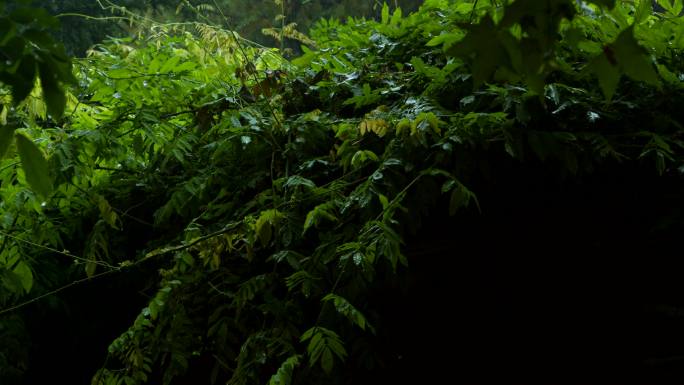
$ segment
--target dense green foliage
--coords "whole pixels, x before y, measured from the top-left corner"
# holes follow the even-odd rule
[[[415,14],[384,6],[378,21],[350,18],[344,23],[331,19],[318,21],[309,35],[316,44],[290,63],[277,50],[253,45],[232,32],[207,24],[157,25],[140,39],[111,39],[74,64],[77,84],[66,93],[64,117],[56,113],[41,70],[41,86],[12,100],[9,92],[2,94],[0,149],[8,153],[0,162],[0,346],[0,383],[16,384],[31,367],[27,328],[31,315],[70,307],[49,295],[56,289],[115,277],[150,295],[126,330],[110,343],[107,356],[92,375],[92,384],[321,384],[369,383],[395,360],[391,320],[383,316],[383,303],[406,284],[411,268],[406,244],[442,211],[464,222],[490,209],[479,193],[492,188],[496,166],[549,170],[557,179],[576,182],[607,169],[677,181],[681,179],[683,136],[684,23],[680,17],[682,1],[667,2],[667,13],[653,14],[650,1],[581,3],[562,0],[504,2],[428,0]],[[15,76],[4,82],[16,92]]]
[[[349,16],[373,18],[379,17],[382,6],[382,2],[363,0],[310,0],[306,1],[254,0],[148,0],[141,1],[117,0],[82,1],[78,0],[54,0],[49,2],[41,2],[41,6],[46,8],[51,13],[59,16],[62,22],[62,27],[57,33],[60,40],[64,42],[70,54],[81,56],[94,45],[111,36],[134,36],[141,32],[148,31],[151,26],[159,22],[191,23],[197,21],[218,25],[237,32],[251,40],[266,45],[272,45],[285,37],[284,45],[298,51],[300,42],[313,43],[303,35],[319,18],[345,18]],[[396,0],[393,4],[406,10],[416,10],[420,2],[416,0]]]

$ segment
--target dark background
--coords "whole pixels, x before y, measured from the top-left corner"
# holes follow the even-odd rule
[[[427,383],[447,380],[451,383],[678,383],[684,375],[684,281],[681,276],[680,245],[683,221],[680,205],[684,184],[680,176],[659,177],[637,164],[630,168],[605,166],[592,175],[562,180],[544,166],[524,168],[511,161],[498,161],[491,180],[480,181],[478,193],[483,213],[449,217],[444,210],[436,209],[415,237],[407,243],[410,266],[410,282],[404,296],[388,300],[386,317],[392,330],[387,340],[397,352],[393,366],[383,374],[393,379],[387,383]]]

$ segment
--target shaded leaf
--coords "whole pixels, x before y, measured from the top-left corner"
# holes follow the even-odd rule
[[[365,330],[367,325],[367,321],[363,314],[356,309],[348,300],[342,297],[332,293],[331,293],[322,298],[322,302],[332,302],[334,305],[337,312],[345,316],[350,321],[358,326],[363,330]]]
[[[66,97],[63,90],[55,76],[55,71],[58,71],[54,67],[53,63],[42,63],[39,65],[40,75],[40,80],[44,99],[47,106],[48,113],[54,118],[58,118],[62,116],[66,103]]]
[[[33,285],[33,274],[30,268],[24,261],[18,263],[16,267],[12,270],[17,277],[21,284],[25,292],[28,293],[31,289]]]
[[[590,0],[591,2],[596,4],[602,6],[606,7],[610,9],[614,8],[616,1],[617,0]]]
[[[0,159],[4,158],[7,152],[13,141],[14,135],[14,128],[7,126],[0,126]]]
[[[48,168],[48,164],[41,150],[28,138],[22,134],[16,134],[15,137],[18,150],[27,181],[33,190],[44,198],[48,197],[52,191],[52,183],[49,176]]]

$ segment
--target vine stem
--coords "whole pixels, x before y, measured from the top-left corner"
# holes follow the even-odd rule
[[[284,32],[285,24],[285,17],[286,19],[285,12],[285,1],[287,0],[280,0],[281,10],[281,15],[282,17],[281,21],[280,42],[280,47],[281,55],[284,51],[284,44],[285,34],[284,36],[285,30]]]
[[[110,270],[99,273],[94,275],[90,277],[87,277],[70,282],[70,283],[45,293],[26,301],[10,307],[5,309],[0,310],[0,315],[6,314],[33,303],[38,301],[44,298],[62,291],[71,287],[79,284],[85,282],[107,275],[120,271],[120,268],[115,270]]]
[[[196,244],[206,240],[226,233],[233,230],[243,222],[241,221],[229,223],[222,229],[197,238],[187,243],[180,245],[150,252],[145,255],[145,257],[135,263],[137,264],[142,262],[153,257],[183,250],[190,248]]]
[[[57,254],[65,256],[87,263],[93,263],[114,270],[118,270],[121,268],[107,263],[95,260],[91,260],[86,258],[74,255],[65,251],[61,251],[48,246],[42,245],[10,234],[0,229],[0,235],[4,236],[4,237],[13,239],[17,241],[25,243],[38,248],[53,252]]]
[[[469,22],[472,23],[473,21],[473,17],[475,13],[476,8],[479,0],[475,0],[473,4],[473,6],[469,19],[470,19]]]
[[[189,248],[198,243],[208,239],[230,231],[236,227],[242,222],[234,222],[217,231],[198,238],[186,244],[161,250],[157,252],[148,253],[145,257],[133,263],[127,265],[117,266],[105,265],[111,267],[111,269],[91,276],[76,280],[50,291],[8,308],[0,310],[0,315],[6,314],[31,304],[51,295],[55,294],[84,282],[87,282],[116,272],[120,272],[127,268],[136,266],[156,256]],[[0,231],[0,234],[25,242],[29,243],[35,246],[39,247],[78,259],[85,260],[89,262],[93,262],[80,257],[41,245],[32,243],[32,242],[20,239]]]

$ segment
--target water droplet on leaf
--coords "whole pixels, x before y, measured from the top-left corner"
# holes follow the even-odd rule
[[[589,121],[593,123],[594,122],[600,118],[600,115],[592,111],[588,111],[590,112],[587,112],[587,117]]]

